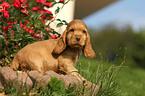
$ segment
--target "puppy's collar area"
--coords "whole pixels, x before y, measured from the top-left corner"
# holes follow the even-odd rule
[[[81,45],[76,43],[76,44],[66,46],[71,48],[73,49],[76,49],[81,50],[85,47]]]
[[[83,47],[81,45],[77,44],[72,44],[74,45],[68,45],[67,44],[66,49],[69,48],[73,50],[73,49],[82,50]],[[81,46],[79,47],[75,47],[75,45],[77,46]],[[80,47],[81,47],[81,48],[80,49]]]

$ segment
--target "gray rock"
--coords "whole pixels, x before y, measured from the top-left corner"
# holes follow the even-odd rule
[[[0,80],[0,91],[5,88],[3,86]]]
[[[78,86],[81,86],[82,85],[80,81],[76,78],[72,76],[68,75],[59,75],[61,76],[60,80],[65,83],[65,87],[68,88],[70,84],[70,87],[74,86],[75,90]]]
[[[41,87],[43,87],[45,89],[50,81],[51,79],[52,78],[48,75],[45,75],[40,78],[38,78],[35,84],[35,88],[37,89]]]
[[[4,87],[13,86],[14,86],[16,89],[17,87],[20,92],[22,88],[23,88],[27,90],[29,90],[34,85],[33,93],[37,92],[37,88],[38,89],[41,87],[45,89],[50,81],[52,77],[55,77],[62,81],[65,85],[66,88],[70,87],[69,86],[69,84],[71,88],[72,86],[76,89],[75,90],[83,88],[83,83],[76,78],[70,75],[61,75],[53,71],[46,71],[44,75],[43,76],[37,71],[29,71],[28,74],[26,72],[18,71],[17,72],[12,70],[10,67],[0,67],[0,89],[4,89]],[[86,81],[87,86],[84,87],[88,90],[89,90],[88,93],[94,93],[90,95],[96,95],[97,91],[98,93],[99,87],[94,84],[90,83],[92,82]]]
[[[0,80],[0,92],[3,88],[4,90],[4,88],[1,82],[1,77]],[[0,67],[0,72],[1,70],[1,65]]]
[[[2,67],[0,73],[0,81],[4,87],[9,88],[9,86],[13,86],[18,89],[21,90],[22,88],[29,89],[31,88],[33,84],[31,80],[25,72],[19,72],[21,71],[17,72],[13,71],[10,67]],[[26,85],[26,86],[23,85],[27,84]]]
[[[42,77],[42,75],[37,71],[29,71],[28,74],[31,79],[33,82],[34,84],[37,80],[38,79]]]
[[[17,78],[16,72],[14,72],[11,68],[7,67],[2,67],[0,71],[0,80],[3,86],[6,87],[9,85],[14,85],[13,81]]]
[[[57,77],[58,79],[61,78],[60,74],[57,73],[53,71],[46,71],[44,75],[49,75],[51,77]]]
[[[61,76],[55,72],[53,71],[46,71],[42,77],[39,73],[35,72],[29,72],[30,79],[31,78],[33,78],[35,81],[35,89],[37,89],[41,87],[46,88],[52,77],[57,77],[59,80],[61,77]],[[32,75],[36,73],[38,75]],[[36,79],[34,79],[34,78],[35,78]]]
[[[31,87],[32,89],[33,84],[32,80],[31,80],[26,72],[21,72],[23,71],[19,72],[18,71],[18,76],[14,81],[15,85],[16,84],[18,83],[19,87],[23,87],[27,89],[28,91]]]

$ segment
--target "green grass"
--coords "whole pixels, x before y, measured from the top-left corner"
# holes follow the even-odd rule
[[[111,64],[106,64],[103,62],[99,62],[93,59],[87,59],[81,58],[77,65],[76,66],[80,74],[87,79],[87,80],[92,82],[98,85],[99,87],[99,91],[97,95],[98,96],[118,96],[120,92],[120,90],[119,90],[117,82],[115,80],[116,74],[119,68],[120,67],[117,67]]]
[[[121,68],[118,75],[117,74],[117,79],[119,83],[119,85],[122,91],[122,94],[123,92],[125,96],[145,96],[145,70],[144,70],[140,68],[131,68],[127,67],[129,68]]]
[[[113,64],[109,63],[101,62],[96,61],[98,60],[91,59],[87,59],[81,58],[77,65],[76,64],[77,69],[81,69],[78,71],[88,80],[96,83],[95,79],[96,80],[99,80],[96,82],[99,82],[103,80],[104,78],[104,81],[109,82],[109,78],[107,76],[103,78],[102,77],[100,81],[97,77],[100,76],[97,74],[103,75],[106,71],[106,74],[113,74],[113,78],[111,82],[114,82],[114,86],[110,87],[113,89],[110,94],[112,94],[117,93],[116,96],[145,96],[145,90],[144,92],[145,86],[145,70],[141,69],[142,68],[138,68],[122,67],[126,65],[124,65],[119,67],[119,66],[113,66]],[[105,84],[102,86],[106,87],[107,85]],[[102,91],[104,92],[106,92],[110,89],[107,89],[107,91]],[[110,85],[112,84],[110,83],[109,83]],[[107,94],[106,94],[107,96],[109,95]],[[111,67],[112,65],[113,67]],[[110,69],[110,73],[109,71]],[[120,92],[118,93],[116,92]],[[102,92],[101,95],[102,93],[105,96]],[[114,96],[113,94],[112,96]]]

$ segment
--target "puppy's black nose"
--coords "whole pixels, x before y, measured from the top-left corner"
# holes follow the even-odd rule
[[[76,40],[79,41],[80,41],[81,38],[80,37],[76,37]]]

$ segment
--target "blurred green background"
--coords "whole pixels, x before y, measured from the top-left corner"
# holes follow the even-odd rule
[[[144,85],[145,87],[145,30],[141,30],[137,31],[133,30],[133,28],[129,25],[125,26],[122,28],[121,29],[116,27],[115,26],[114,24],[110,23],[98,30],[94,29],[89,29],[90,37],[91,35],[91,40],[93,48],[96,53],[97,57],[96,55],[95,61],[103,62],[104,66],[110,66],[114,64],[117,66],[121,65],[122,63],[122,66],[118,72],[116,76],[116,79],[119,86],[119,88],[121,91],[120,96],[144,96],[145,94],[144,89],[145,89]],[[94,69],[95,67],[97,71],[97,65],[92,65]],[[92,61],[89,63],[92,64]]]
[[[145,30],[141,30],[137,32],[136,31],[132,29],[132,27],[128,25],[123,28],[120,29],[116,27],[115,28],[113,24],[109,24],[102,28],[103,29],[97,30],[89,29],[89,30],[91,37],[92,44],[93,48],[97,55],[96,59],[98,60],[102,60],[111,62],[117,64],[115,65],[120,65],[124,60],[124,66],[134,67],[145,68]]]

